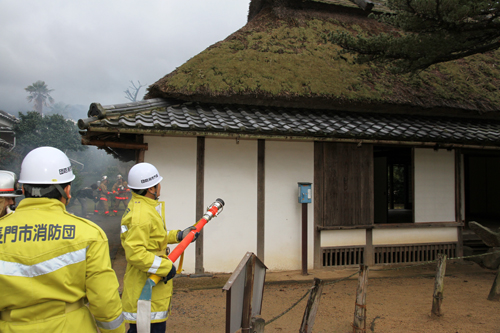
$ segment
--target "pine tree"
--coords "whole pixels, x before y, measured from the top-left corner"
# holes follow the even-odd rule
[[[460,59],[472,55],[498,49],[500,45],[500,2],[487,0],[388,0],[388,6],[393,12],[381,14],[372,13],[369,17],[395,28],[390,32],[371,36],[367,33],[341,32],[334,32],[330,34],[330,41],[341,46],[344,53],[356,54],[355,59],[358,63],[364,63],[372,61],[384,64],[390,64],[390,69],[395,72],[408,72],[422,70],[434,64]]]

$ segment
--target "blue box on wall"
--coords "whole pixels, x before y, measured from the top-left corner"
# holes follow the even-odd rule
[[[311,189],[312,183],[304,182],[300,182],[298,183],[299,191],[298,202],[301,203],[311,203],[312,201],[312,191]]]

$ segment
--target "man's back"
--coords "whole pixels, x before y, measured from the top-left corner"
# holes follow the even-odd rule
[[[98,226],[91,222],[67,213],[63,203],[56,199],[38,198],[28,198],[21,201],[15,213],[0,219],[0,285],[2,286],[0,294],[0,332],[16,332],[22,328],[32,332],[96,332],[94,320],[86,307],[81,305],[88,299],[90,310],[102,332],[122,332],[121,315],[121,304],[118,292],[118,283],[110,262],[108,242],[105,234]]]

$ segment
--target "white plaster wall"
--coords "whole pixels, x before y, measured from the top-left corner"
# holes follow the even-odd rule
[[[428,243],[451,242],[457,242],[458,240],[457,228],[453,227],[444,228],[419,228],[377,229],[373,229],[373,245],[385,245],[408,244]]]
[[[366,245],[366,229],[354,229],[352,230],[325,230],[321,231],[320,235],[321,243],[321,247],[351,246]]]
[[[302,204],[298,203],[298,182],[314,182],[314,142],[294,142],[272,141],[267,140],[266,144],[265,163],[265,176],[266,180],[265,191],[265,265],[271,270],[297,270],[302,268]],[[308,207],[308,270],[313,268],[313,252],[314,247],[313,240],[314,217],[313,202]]]
[[[436,151],[432,149],[415,149],[414,160],[415,172],[415,222],[444,222],[455,221],[455,168],[454,163],[455,159],[454,151],[449,151],[441,149]]]
[[[204,267],[206,272],[233,272],[241,260],[248,251],[256,253],[257,247],[257,140],[239,140],[239,144],[235,139],[215,139],[207,138],[205,144],[205,205],[207,206],[218,198],[224,199],[225,203],[224,210],[219,216],[208,223],[204,229]]]
[[[154,136],[145,136],[144,140],[148,145],[148,150],[145,152],[144,161],[153,164],[158,170],[163,179],[161,183],[161,188],[160,201],[164,201],[169,207],[166,219],[167,230],[179,229],[183,229],[195,223],[197,218],[196,215],[196,166],[197,138],[164,137]],[[195,273],[195,245],[191,244],[185,251],[183,266],[185,273]],[[176,245],[169,245],[172,251]],[[177,267],[180,261],[176,261]]]

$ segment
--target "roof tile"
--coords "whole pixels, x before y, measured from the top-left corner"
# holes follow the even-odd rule
[[[468,144],[500,145],[500,121],[490,120],[424,116],[418,115],[359,113],[324,110],[294,109],[247,106],[240,106],[186,103],[173,105],[171,101],[158,99],[150,103],[128,104],[126,111],[117,111],[116,106],[105,106],[106,114],[103,119],[90,118],[82,121],[87,123],[88,127],[129,128],[155,129],[157,131],[196,131],[223,132],[249,134],[266,132],[267,135],[283,135],[348,138],[367,140],[434,141],[438,142]]]

